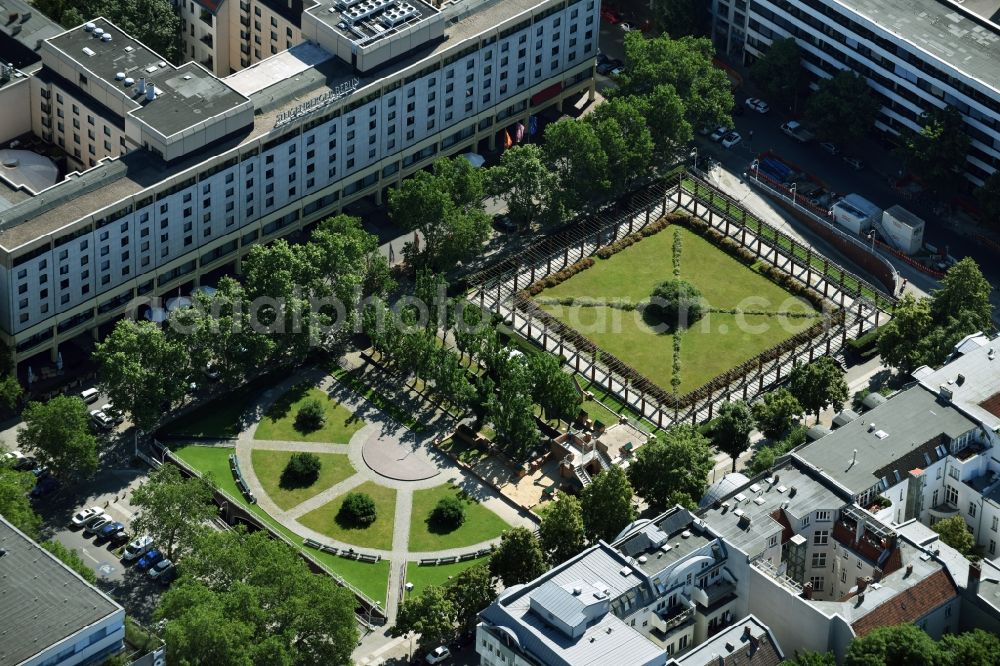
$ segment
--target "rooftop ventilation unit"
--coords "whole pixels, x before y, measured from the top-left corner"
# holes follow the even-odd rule
[[[123,72],[117,72],[115,76],[116,80],[121,81],[125,80],[125,73]]]
[[[343,12],[344,18],[352,23],[356,23],[385,9],[395,4],[395,0],[365,0]]]
[[[96,27],[95,23],[91,22],[87,22],[84,27],[85,31],[89,32],[93,32],[94,31]]]
[[[135,82],[133,78],[131,77],[126,77],[124,81],[125,86],[128,87],[132,86]]]
[[[396,6],[391,7],[384,12],[380,19],[382,24],[387,28],[392,28],[404,22],[413,17],[417,14],[417,9],[411,4],[407,2],[403,2]]]
[[[101,40],[104,42],[111,42],[112,40],[112,36],[110,33],[106,33],[101,36]]]
[[[345,10],[358,4],[365,0],[336,0],[335,5],[339,10]]]
[[[93,33],[96,37],[100,37],[104,34],[104,30],[101,28],[94,28]]]
[[[645,564],[647,561],[647,557],[644,555],[640,555],[638,558],[638,563],[641,564]]]
[[[89,57],[93,57],[97,53],[88,47],[84,47],[82,50],[84,54],[88,56]]]

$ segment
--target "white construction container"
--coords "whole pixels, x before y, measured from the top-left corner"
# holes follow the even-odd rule
[[[899,205],[894,205],[885,211],[882,217],[881,231],[887,243],[906,254],[913,254],[920,250],[923,244],[924,221],[920,218]]]
[[[873,226],[877,226],[881,220],[883,211],[875,204],[856,194],[848,194],[831,206],[834,221],[848,230],[859,235],[867,233]]]

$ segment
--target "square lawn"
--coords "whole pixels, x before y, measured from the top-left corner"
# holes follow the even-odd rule
[[[367,527],[361,528],[339,523],[337,517],[347,493],[337,497],[330,502],[298,518],[298,522],[307,527],[336,540],[363,548],[371,548],[388,550],[392,548],[396,501],[396,490],[379,485],[371,481],[367,481],[349,492],[365,493],[372,498],[376,506],[376,520]]]
[[[511,526],[496,514],[478,502],[467,498],[462,491],[450,485],[446,484],[431,488],[414,491],[411,518],[409,545],[410,552],[423,552],[462,547],[475,545],[498,537]],[[462,525],[449,532],[442,532],[430,523],[430,516],[437,503],[443,498],[450,496],[458,497],[465,504],[466,518]]]
[[[422,566],[417,562],[408,562],[406,572],[406,582],[413,583],[413,589],[406,593],[406,598],[412,598],[418,595],[429,586],[440,586],[448,584],[452,579],[463,571],[479,564],[488,564],[489,556],[460,562],[447,564]]]
[[[233,452],[233,448],[190,445],[173,450],[176,456],[203,474],[211,474],[217,486],[243,507],[273,529],[280,533],[313,558],[321,562],[338,575],[370,598],[384,604],[387,597],[389,565],[387,560],[372,564],[346,559],[304,547],[302,538],[279,523],[259,506],[246,503],[237,487],[228,463],[228,456]]]
[[[283,510],[288,510],[353,475],[355,471],[346,454],[316,453],[322,465],[316,481],[307,487],[297,488],[285,488],[281,486],[281,475],[294,452],[256,449],[252,451],[252,461],[255,474],[270,498]]]
[[[769,312],[816,312],[811,305],[725,253],[701,237],[683,227],[671,226],[606,259],[597,258],[594,265],[556,286],[542,291],[537,298],[583,297],[595,299],[622,299],[635,304],[647,300],[657,284],[673,278],[672,249],[675,229],[679,229],[682,241],[680,277],[699,288],[710,307],[724,309],[736,308]],[[683,395],[722,373],[787,339],[816,322],[813,317],[791,318],[775,314],[732,314],[711,312],[681,334],[681,380],[678,391]],[[673,332],[655,332],[640,313],[603,306],[591,307],[542,304],[541,307],[564,323],[576,329],[604,350],[614,355],[666,390],[670,390],[673,371]]]
[[[292,388],[268,409],[258,425],[254,437],[259,440],[273,440],[341,443],[346,444],[350,442],[351,436],[364,426],[364,420],[317,388],[301,385]],[[306,401],[312,399],[318,399],[325,408],[326,422],[322,428],[309,432],[302,432],[295,427],[295,419],[299,410]]]

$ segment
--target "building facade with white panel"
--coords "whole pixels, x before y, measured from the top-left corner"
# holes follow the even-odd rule
[[[881,104],[875,127],[892,137],[921,128],[921,114],[936,107],[953,106],[962,113],[972,143],[964,167],[968,179],[977,186],[1000,166],[1000,26],[949,0],[713,0],[713,38],[718,48],[749,63],[764,54],[775,39],[794,37],[803,55],[802,64],[815,82],[848,68],[865,77]]]
[[[134,47],[126,59],[123,48],[133,42],[101,19],[94,26],[114,33],[112,42],[87,43],[106,63],[97,74],[111,99],[122,98],[126,140],[136,145],[124,154],[81,169],[62,182],[0,212],[0,332],[19,361],[46,350],[54,357],[60,342],[114,321],[137,296],[166,295],[212,271],[237,266],[249,247],[303,228],[365,195],[381,201],[385,189],[440,156],[469,152],[482,141],[496,146],[496,135],[569,97],[593,90],[593,68],[597,45],[599,3],[594,0],[464,0],[441,11],[423,3],[417,21],[442,19],[440,34],[412,43],[389,62],[363,71],[314,43],[305,43],[220,80],[195,63],[147,70],[154,53]],[[50,40],[72,52],[89,38],[85,25]],[[336,34],[337,26],[317,21],[314,36],[319,43],[354,38]],[[160,93],[151,100],[132,92],[140,75]],[[95,100],[80,112],[97,110],[118,121]],[[122,62],[131,85],[115,80]],[[32,95],[31,114],[43,99]],[[379,36],[388,43],[397,32]],[[61,81],[80,80],[61,73]],[[142,130],[133,137],[130,124]]]

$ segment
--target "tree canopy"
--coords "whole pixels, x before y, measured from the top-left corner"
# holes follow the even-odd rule
[[[86,404],[80,397],[59,395],[46,402],[29,402],[23,413],[25,427],[17,433],[18,446],[33,452],[42,464],[49,466],[68,477],[88,478],[96,472],[98,467],[97,441],[90,431],[90,420]]]
[[[752,405],[753,415],[758,427],[765,436],[772,440],[777,439],[786,434],[793,422],[803,411],[802,407],[798,401],[787,388],[783,387],[769,393],[764,394],[761,400]]]
[[[182,664],[216,664],[222,666],[251,666],[257,664],[284,664],[290,666],[305,666],[313,664],[349,665],[358,638],[354,598],[350,591],[337,585],[332,578],[312,574],[294,550],[262,531],[251,534],[238,530],[224,532],[208,531],[201,534],[180,568],[182,575],[162,597],[155,616],[167,620],[164,634],[172,661]]]
[[[560,219],[559,211],[553,211],[551,196],[557,185],[557,176],[546,165],[542,148],[534,144],[520,144],[503,151],[499,165],[488,170],[490,181],[488,189],[492,195],[505,197],[510,216],[518,223],[525,226],[548,219]]]
[[[718,448],[732,458],[732,472],[736,470],[737,458],[750,447],[750,436],[756,425],[752,410],[745,402],[739,400],[725,402],[719,407],[712,431],[713,440]]]
[[[478,613],[494,600],[496,593],[488,565],[478,564],[463,571],[442,587],[428,587],[419,594],[404,601],[400,607],[396,622],[388,631],[389,636],[400,636],[413,632],[420,634],[418,648],[419,652],[426,652],[453,639],[457,631],[471,631],[478,621]]]
[[[592,123],[566,118],[550,124],[545,128],[543,154],[546,165],[554,174],[556,183],[553,205],[566,214],[577,213],[590,203],[603,197],[610,191],[611,185],[608,156]]]
[[[66,28],[74,27],[94,18],[102,16],[133,37],[174,63],[179,63],[183,55],[180,50],[181,21],[179,15],[169,0],[98,0],[92,3],[81,0],[39,0],[35,5],[38,9]]]
[[[196,477],[186,478],[175,465],[166,464],[152,471],[147,480],[133,491],[131,502],[139,510],[131,525],[136,534],[147,534],[153,538],[168,558],[173,558],[176,552],[190,549],[199,535],[206,529],[204,523],[216,514],[216,508],[212,500],[214,492],[212,487],[206,480]]]
[[[694,427],[688,424],[679,424],[670,428],[663,434],[650,440],[637,449],[635,458],[628,470],[628,477],[637,493],[659,512],[677,504],[694,509],[705,492],[708,477],[714,462],[709,441]]]
[[[534,354],[529,361],[535,380],[532,392],[533,399],[542,409],[547,418],[553,418],[563,421],[573,421],[580,412],[581,397],[574,384],[572,376],[562,371],[560,361],[551,353]]]
[[[624,470],[616,465],[593,476],[591,483],[584,488],[581,494],[581,501],[587,538],[593,541],[600,539],[610,542],[629,524],[636,518],[637,514],[632,502],[634,491]]]
[[[842,371],[830,357],[824,356],[811,363],[797,366],[792,370],[789,379],[789,390],[805,410],[814,414],[818,417],[821,410],[829,406],[839,408],[848,398],[848,388]]]
[[[993,227],[1000,226],[1000,171],[994,171],[975,192],[975,196],[982,213],[981,219],[983,223]]]
[[[818,88],[808,99],[805,110],[806,118],[821,139],[850,144],[862,138],[873,126],[880,105],[864,78],[850,70],[842,70],[832,77],[820,80]]]
[[[934,107],[932,111],[922,115],[922,130],[907,135],[900,149],[907,168],[932,192],[942,194],[951,192],[960,185],[963,179],[964,167],[970,142],[961,113],[954,107],[948,106],[941,109]]]
[[[708,13],[702,3],[698,0],[653,0],[651,7],[657,29],[674,37],[681,37],[705,32]]]
[[[539,541],[551,564],[557,565],[580,553],[585,547],[585,534],[581,503],[576,497],[563,493],[558,493],[553,502],[544,507],[539,528]]]
[[[39,517],[34,510],[29,499],[29,494],[36,481],[34,475],[29,471],[16,471],[8,463],[0,462],[0,512],[9,522],[32,538],[36,538],[41,521]]]
[[[492,576],[501,580],[506,587],[531,581],[544,573],[547,569],[545,557],[538,541],[530,530],[524,527],[514,527],[504,532],[501,537],[501,542],[491,555],[489,562],[489,569]]]
[[[789,37],[774,40],[766,52],[751,65],[750,72],[753,80],[775,107],[783,107],[783,110],[796,108],[798,97],[804,94],[807,88],[807,75],[801,64],[801,52],[794,38]]]
[[[959,514],[935,522],[931,528],[940,535],[941,540],[969,559],[977,559],[977,552],[974,538],[963,516]]]

